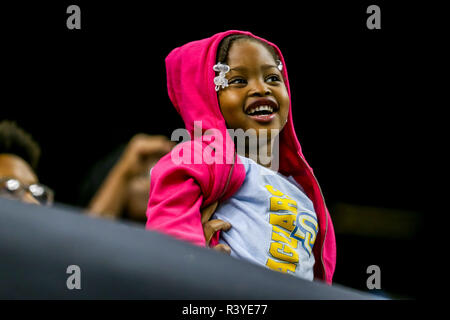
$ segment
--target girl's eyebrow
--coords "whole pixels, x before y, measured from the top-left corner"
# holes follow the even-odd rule
[[[275,68],[277,69],[279,68],[275,65],[269,64],[265,64],[260,67],[263,69]]]
[[[244,66],[239,66],[235,67],[229,69],[232,71],[245,71],[248,69]]]

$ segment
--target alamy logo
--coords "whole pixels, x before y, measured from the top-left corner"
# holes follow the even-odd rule
[[[245,131],[241,129],[228,129],[224,135],[220,130],[214,128],[203,130],[202,121],[194,121],[193,138],[187,129],[178,129],[174,130],[171,136],[171,141],[182,141],[171,152],[171,159],[175,165],[184,164],[233,164],[235,151],[240,155],[244,155],[262,165],[269,166],[274,171],[278,171],[279,159],[279,129],[257,129],[249,129]],[[191,143],[184,143],[191,141]]]

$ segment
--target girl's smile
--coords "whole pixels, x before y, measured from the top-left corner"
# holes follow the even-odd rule
[[[245,107],[244,112],[251,118],[255,121],[262,123],[268,123],[272,121],[275,117],[277,112],[279,111],[279,107],[277,102],[273,99],[266,98],[262,98],[254,101],[250,103]]]

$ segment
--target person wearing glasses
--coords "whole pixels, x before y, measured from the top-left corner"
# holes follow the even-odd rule
[[[39,182],[36,170],[40,156],[40,147],[33,139],[30,134],[26,132],[13,122],[5,120],[0,123],[0,197],[19,200],[23,202],[34,204],[49,205],[53,203],[54,194],[52,190]]]

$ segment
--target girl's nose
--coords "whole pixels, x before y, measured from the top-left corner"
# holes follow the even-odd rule
[[[266,96],[271,94],[271,91],[268,86],[264,81],[254,81],[254,83],[249,93],[250,96],[257,96],[261,97]]]

